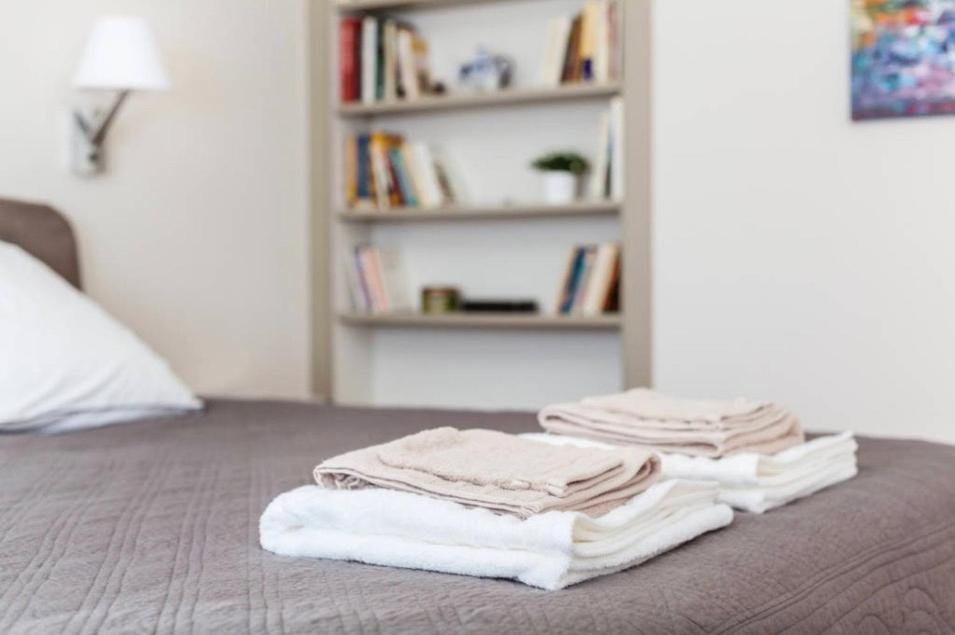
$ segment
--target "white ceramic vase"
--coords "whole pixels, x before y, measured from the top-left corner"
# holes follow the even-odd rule
[[[546,203],[553,205],[563,205],[571,203],[575,200],[576,196],[577,177],[573,173],[565,171],[545,171],[543,175],[544,198]]]

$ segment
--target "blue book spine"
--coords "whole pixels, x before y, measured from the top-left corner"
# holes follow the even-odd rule
[[[560,314],[567,314],[571,313],[573,306],[573,301],[580,282],[582,272],[585,262],[586,249],[582,247],[576,247],[575,253],[567,288],[563,297],[560,309]]]
[[[403,160],[401,152],[396,148],[392,148],[389,152],[389,157],[396,173],[397,177],[400,194],[404,205],[410,207],[418,207],[418,202],[414,192],[414,188]]]
[[[357,137],[357,155],[356,159],[357,165],[357,195],[358,199],[371,199],[371,194],[369,183],[370,174],[369,171],[370,160],[369,153],[369,144],[370,138],[368,134],[359,134]]]

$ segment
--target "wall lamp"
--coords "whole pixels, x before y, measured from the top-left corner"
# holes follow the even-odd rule
[[[109,91],[113,93],[112,105],[105,112],[97,111],[88,116],[75,109],[73,113],[71,156],[71,166],[76,175],[93,176],[104,170],[104,144],[108,131],[122,106],[133,91],[160,91],[169,89],[169,81],[150,27],[143,18],[130,16],[107,16],[98,19],[88,40],[73,81],[74,87],[83,90]]]

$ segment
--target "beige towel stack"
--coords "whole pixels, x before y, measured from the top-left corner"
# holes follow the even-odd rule
[[[449,426],[425,431],[387,443],[347,453],[325,461],[315,468],[315,479],[321,487],[336,489],[358,489],[376,487],[409,492],[527,518],[548,511],[581,511],[593,516],[599,516],[621,505],[649,487],[657,479],[660,469],[659,457],[649,451],[606,451],[574,447],[551,447],[504,433],[478,429],[460,431]]]
[[[584,399],[580,402],[548,406],[539,413],[539,422],[544,429],[552,433],[592,439],[618,444],[633,445],[664,452],[716,458],[740,452],[771,454],[804,442],[804,436],[798,417],[775,404],[738,399],[731,401],[696,400],[671,398],[648,389],[640,388],[617,394]]]
[[[635,566],[732,521],[733,511],[716,500],[719,493],[716,483],[674,480],[656,483],[660,470],[659,455],[637,448],[558,447],[494,431],[437,428],[326,460],[315,469],[316,485],[303,486],[277,496],[260,518],[260,542],[265,549],[284,556],[315,557],[494,578],[509,578],[544,589],[557,589]]]

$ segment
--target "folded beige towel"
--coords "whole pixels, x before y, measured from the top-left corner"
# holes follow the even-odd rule
[[[524,517],[552,510],[579,511],[598,516],[622,504],[651,485],[659,474],[659,458],[650,451],[599,450],[571,447],[551,447],[500,432],[478,429],[461,431],[446,427],[425,431],[384,444],[347,453],[325,461],[315,468],[316,483],[325,488],[350,489],[377,487],[405,491]]]
[[[732,401],[692,400],[671,398],[647,389],[634,389],[624,393],[585,399],[578,403],[559,404],[546,407],[539,414],[539,422],[544,429],[553,433],[594,439],[620,444],[635,445],[667,453],[678,453],[715,458],[739,452],[770,454],[804,442],[804,435],[797,417],[779,406],[737,399]]]
[[[602,396],[585,398],[581,401],[582,405],[618,413],[636,416],[646,419],[669,420],[685,422],[705,422],[718,423],[737,418],[755,414],[770,404],[759,402],[752,402],[742,398],[726,401],[676,398],[645,388],[636,388],[625,392]]]

